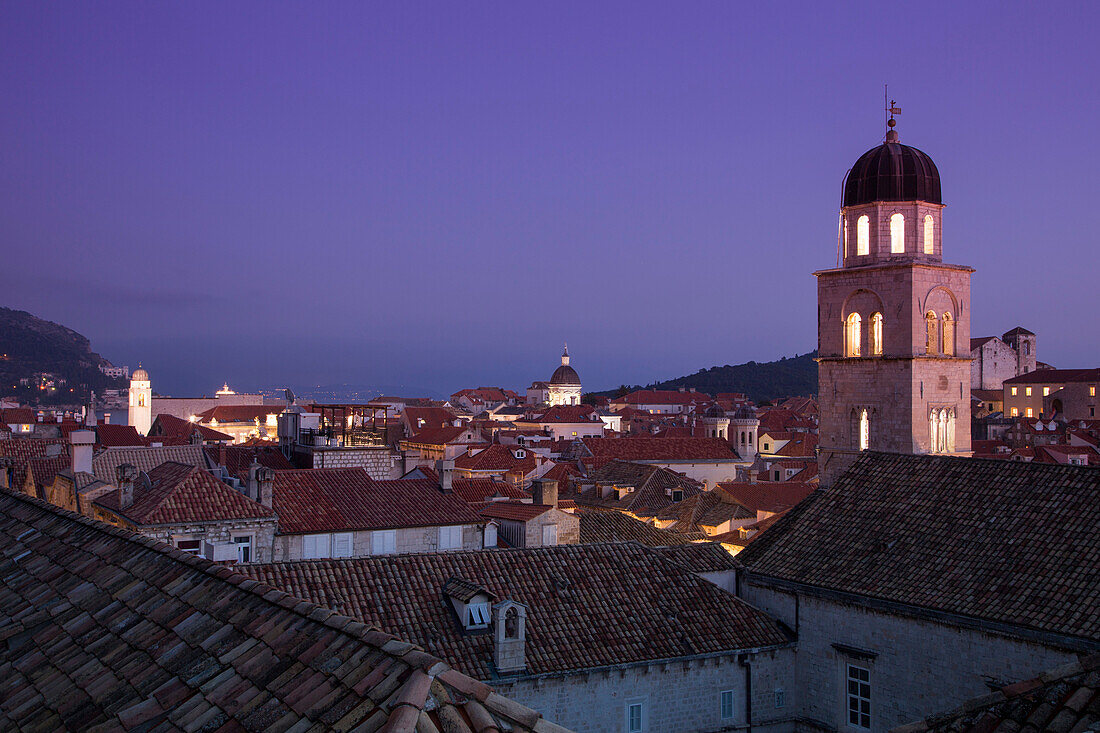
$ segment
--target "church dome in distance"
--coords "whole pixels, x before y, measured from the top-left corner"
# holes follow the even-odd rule
[[[742,404],[737,410],[734,415],[734,420],[746,421],[756,420],[757,418],[755,410],[750,406],[746,404]]]
[[[553,374],[550,381],[550,385],[581,385],[577,371],[567,364],[563,364],[556,369]]]
[[[852,167],[845,181],[843,207],[849,207],[880,201],[923,201],[942,205],[940,179],[937,167],[929,156],[921,150],[899,143],[897,131],[890,129],[884,143],[864,153]]]
[[[717,404],[712,404],[704,411],[704,417],[709,418],[725,418],[725,411]]]
[[[133,372],[131,376],[131,381],[149,381],[149,376],[146,370],[140,365],[139,365],[138,369]]]

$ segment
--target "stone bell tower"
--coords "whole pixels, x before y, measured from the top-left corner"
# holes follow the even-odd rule
[[[152,399],[151,383],[148,373],[140,366],[131,376],[129,395],[128,424],[134,427],[140,435],[147,435],[151,427],[152,419],[151,415],[152,407],[151,403]]]
[[[935,453],[961,455],[970,454],[970,267],[946,264],[942,261],[942,204],[939,172],[930,157],[918,149],[901,144],[891,116],[885,142],[860,156],[845,179],[838,247],[838,268],[814,272],[818,282],[818,345],[820,422],[819,467],[822,485],[827,487],[866,449],[911,454]]]

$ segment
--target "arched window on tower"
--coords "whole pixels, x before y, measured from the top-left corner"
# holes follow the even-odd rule
[[[925,215],[923,222],[923,243],[924,253],[929,255],[934,254],[934,218],[930,215]]]
[[[845,339],[845,352],[847,357],[857,357],[861,356],[861,318],[859,314],[853,312],[846,318]]]
[[[905,253],[905,248],[904,233],[905,235],[904,216],[900,213],[894,213],[890,219],[891,245],[891,253]]]
[[[955,324],[950,312],[945,312],[942,317],[942,353],[946,355],[955,355]]]
[[[847,218],[842,215],[843,241],[843,257],[846,259],[849,253],[849,239]]]
[[[859,450],[863,451],[869,449],[869,415],[867,409],[862,409],[859,418]]]
[[[937,317],[934,312],[930,311],[926,315],[926,354],[933,354],[938,353],[938,338]]]
[[[939,408],[931,410],[929,418],[930,439],[929,446],[930,452],[939,453],[950,453],[955,451],[955,416],[953,408]]]
[[[857,255],[865,255],[869,254],[869,217],[863,214],[857,221]]]
[[[871,351],[873,356],[881,356],[883,353],[883,317],[881,313],[877,312],[871,315]]]

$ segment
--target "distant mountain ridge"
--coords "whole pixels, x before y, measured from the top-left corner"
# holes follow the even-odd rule
[[[88,391],[125,386],[125,380],[108,378],[100,371],[99,366],[111,366],[110,362],[91,350],[90,341],[82,335],[64,326],[39,318],[29,312],[0,307],[0,387],[4,395],[14,395],[24,402],[64,403],[79,402],[86,399]],[[49,396],[36,388],[21,385],[20,380],[41,372],[52,374],[66,380],[65,388]]]
[[[816,395],[818,388],[818,366],[815,360],[815,351],[804,354],[763,363],[752,361],[736,365],[715,366],[708,369],[701,369],[693,374],[647,385],[650,389],[678,389],[682,387],[713,395],[728,392],[741,392],[758,402],[789,396],[805,396]],[[643,389],[638,384],[633,387],[623,386],[618,389],[595,393],[604,396],[615,396],[624,390]]]

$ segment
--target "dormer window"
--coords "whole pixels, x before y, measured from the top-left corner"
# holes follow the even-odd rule
[[[485,630],[489,628],[492,616],[492,602],[496,599],[488,590],[469,580],[459,577],[451,577],[443,585],[443,595],[451,605],[456,615],[458,622],[464,630],[471,631]]]
[[[522,459],[526,457],[526,451],[522,449],[517,449],[519,450],[514,451],[514,457],[517,459]]]
[[[490,604],[487,602],[473,603],[467,606],[467,610],[466,629],[487,628],[490,622]]]

